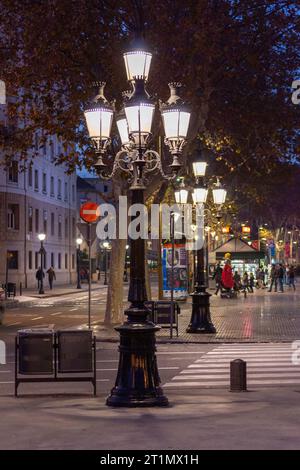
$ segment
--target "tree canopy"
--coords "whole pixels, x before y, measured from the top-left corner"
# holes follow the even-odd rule
[[[57,155],[57,163],[65,159],[72,171],[84,155],[86,166],[92,165],[94,153],[89,144],[83,122],[83,106],[92,94],[90,84],[96,79],[105,80],[107,98],[117,97],[117,107],[121,102],[121,93],[127,87],[124,67],[122,61],[122,52],[135,33],[144,34],[153,53],[149,84],[149,91],[166,100],[168,93],[167,82],[180,80],[184,85],[184,95],[191,105],[193,113],[187,157],[189,162],[199,145],[212,150],[216,157],[209,162],[211,171],[224,177],[232,195],[249,194],[251,198],[264,177],[275,171],[279,163],[297,163],[299,158],[299,108],[291,103],[291,85],[297,74],[300,55],[299,7],[296,2],[285,0],[184,0],[106,0],[1,0],[0,51],[1,79],[5,80],[8,92],[16,97],[8,109],[12,122],[16,115],[27,123],[24,127],[1,136],[9,157],[17,152],[26,159],[27,150],[33,146],[33,134],[42,128],[41,146],[48,134],[58,134],[63,140],[76,143],[67,156]]]

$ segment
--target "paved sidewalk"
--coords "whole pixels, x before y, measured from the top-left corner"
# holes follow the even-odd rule
[[[258,290],[253,294],[249,294],[246,299],[242,296],[237,299],[222,299],[213,295],[211,299],[211,316],[217,331],[217,334],[190,334],[185,332],[191,316],[191,300],[181,304],[181,313],[179,317],[179,334],[176,338],[176,330],[173,331],[173,339],[170,339],[170,329],[162,329],[157,334],[157,342],[183,342],[206,343],[241,342],[287,342],[300,339],[300,292],[287,291],[283,293],[269,293],[265,290]],[[106,327],[101,320],[93,326],[99,340],[118,341],[118,336],[113,327]]]
[[[0,448],[9,450],[28,449],[44,450],[49,449],[84,449],[129,450],[140,449],[153,454],[150,450],[203,449],[300,449],[300,425],[299,386],[290,390],[270,389],[238,394],[230,393],[226,390],[197,390],[184,393],[171,390],[166,391],[171,406],[165,408],[121,409],[106,407],[104,394],[95,398],[85,395],[28,396],[16,399],[9,396],[0,398],[1,421],[6,424],[0,427]]]

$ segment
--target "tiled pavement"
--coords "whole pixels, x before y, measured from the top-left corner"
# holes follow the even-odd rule
[[[156,334],[158,342],[163,341],[205,343],[248,342],[286,342],[300,339],[300,291],[295,293],[287,289],[285,293],[269,293],[265,290],[257,291],[253,294],[249,294],[246,299],[242,296],[237,299],[222,299],[212,295],[211,300],[211,316],[217,331],[217,334],[190,334],[186,333],[191,314],[191,301],[181,304],[181,313],[179,317],[179,334],[177,339],[175,330],[171,341],[168,329],[163,329]],[[94,326],[99,339],[117,340],[118,336],[113,329],[108,329],[99,324]]]

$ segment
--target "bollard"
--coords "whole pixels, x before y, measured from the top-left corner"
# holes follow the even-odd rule
[[[247,383],[246,366],[246,362],[240,359],[236,359],[236,360],[230,362],[230,391],[233,392],[238,392],[247,391]]]
[[[22,295],[22,282],[20,282],[19,293],[21,297]]]

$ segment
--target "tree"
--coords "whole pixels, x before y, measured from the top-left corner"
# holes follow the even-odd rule
[[[203,146],[212,150],[217,156],[216,162],[211,161],[211,171],[223,177],[231,191],[231,197],[237,200],[247,194],[252,198],[251,182],[264,180],[283,161],[298,161],[299,155],[298,131],[299,109],[292,104],[290,86],[296,75],[299,62],[299,10],[297,2],[286,0],[184,0],[165,0],[161,2],[154,0],[71,0],[57,0],[45,1],[17,0],[1,0],[0,51],[1,73],[9,91],[15,98],[9,109],[12,125],[16,116],[26,121],[25,127],[1,134],[7,161],[17,152],[26,161],[35,155],[32,147],[34,132],[42,129],[44,133],[40,137],[40,146],[44,145],[47,135],[58,134],[66,141],[75,143],[67,156],[57,155],[57,164],[65,160],[71,172],[83,162],[89,167],[96,160],[83,124],[83,106],[91,94],[90,84],[96,79],[105,79],[108,83],[106,90],[109,99],[113,93],[119,107],[126,78],[120,51],[135,32],[145,33],[153,51],[153,64],[148,88],[167,99],[167,81],[182,81],[185,86],[185,95],[190,102],[193,112],[190,133],[190,143],[186,151],[187,167],[200,139]],[[161,126],[155,125],[154,145],[158,146]],[[163,152],[164,163],[168,161],[168,152]]]

